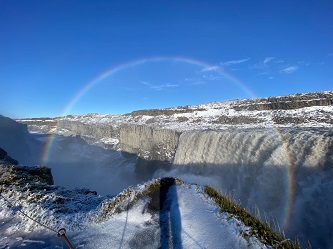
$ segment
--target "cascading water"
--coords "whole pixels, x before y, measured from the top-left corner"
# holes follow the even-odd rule
[[[309,240],[313,247],[329,248],[333,243],[333,131],[328,129],[301,129],[286,128],[282,129],[234,129],[222,131],[193,131],[183,133],[180,137],[173,167],[180,174],[189,174],[211,178],[211,183],[240,202],[243,206],[253,210],[257,206],[263,216],[267,215],[272,222],[276,223],[285,230],[287,237],[298,237],[304,246]]]
[[[88,187],[103,194],[115,194],[124,188],[142,181],[140,169],[147,170],[137,163],[143,161],[148,163],[142,165],[146,167],[154,166],[149,161],[156,162],[173,161],[172,169],[161,167],[149,168],[149,177],[176,176],[188,182],[213,185],[217,187],[224,193],[230,195],[250,210],[256,214],[257,206],[263,219],[267,215],[275,229],[284,229],[287,238],[298,237],[304,246],[309,240],[313,248],[332,248],[333,241],[333,130],[328,128],[246,128],[231,128],[224,130],[215,130],[179,132],[142,127],[132,127],[121,127],[119,140],[121,149],[125,152],[130,153],[133,157],[124,157],[120,151],[102,151],[95,146],[90,146],[77,138],[72,138],[68,141],[63,138],[55,139],[52,151],[50,152],[48,165],[52,167],[56,184],[60,184],[69,187]]]

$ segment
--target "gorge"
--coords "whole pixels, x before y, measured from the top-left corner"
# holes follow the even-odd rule
[[[333,92],[327,92],[251,100],[242,100],[156,110],[145,110],[122,115],[112,115],[90,114],[78,116],[67,116],[55,118],[23,119],[17,121],[26,125],[31,133],[21,132],[31,153],[37,155],[40,164],[46,164],[51,167],[56,183],[70,187],[81,187],[90,182],[96,184],[87,186],[100,193],[114,195],[126,187],[159,177],[170,176],[178,177],[185,181],[202,185],[210,184],[214,186],[263,219],[268,219],[275,230],[283,230],[288,238],[298,238],[303,246],[310,242],[313,248],[329,248],[333,243],[333,159],[332,100]],[[6,149],[14,158],[21,153],[19,147],[12,149],[5,142],[11,134],[3,131],[0,146]],[[23,131],[25,126],[21,125],[18,130]]]

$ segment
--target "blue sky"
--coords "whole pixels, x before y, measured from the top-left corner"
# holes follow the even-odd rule
[[[179,105],[188,105],[239,98],[265,97],[292,93],[331,90],[333,85],[333,2],[321,0],[315,1],[306,0],[212,1],[101,1],[88,1],[0,0],[0,114],[14,118],[33,117],[51,117],[67,114],[100,113],[124,113],[139,109],[167,107]]]

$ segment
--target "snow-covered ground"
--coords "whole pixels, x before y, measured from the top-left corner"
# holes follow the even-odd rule
[[[101,114],[70,115],[51,119],[22,119],[17,121],[27,123],[30,131],[44,133],[56,133],[64,135],[70,135],[71,133],[62,122],[74,121],[84,124],[101,125],[109,125],[116,129],[125,124],[132,124],[152,126],[159,128],[172,129],[180,131],[215,129],[226,129],[231,127],[250,128],[277,127],[333,127],[332,117],[333,115],[333,106],[318,104],[332,98],[333,90],[320,93],[290,95],[279,97],[259,99],[250,99],[236,100],[221,102],[215,102],[191,106],[183,106],[163,109],[143,110],[121,115]],[[292,98],[296,98],[296,104],[283,108],[284,105],[290,104]],[[324,95],[323,100],[318,97],[320,94]],[[282,108],[274,107],[275,104]]]
[[[113,216],[100,224],[90,224],[80,233],[74,234],[73,239],[76,244],[80,242],[89,248],[94,248],[98,243],[98,248],[160,248],[158,247],[167,248],[168,243],[171,248],[268,248],[254,237],[247,238],[250,229],[227,213],[220,214],[219,209],[212,201],[207,198],[200,187],[187,185],[171,186],[168,197],[172,204],[168,213],[151,214],[145,210],[147,205],[147,200],[142,200],[138,202],[129,210]],[[167,215],[168,222],[162,223],[163,215]],[[99,237],[98,241],[89,239],[89,238]],[[161,237],[161,231],[165,232]],[[170,237],[170,238],[163,238],[163,236]]]
[[[62,227],[67,228],[67,236],[75,248],[271,248],[260,242],[257,238],[250,235],[250,227],[246,227],[243,223],[228,213],[221,213],[219,208],[212,199],[205,194],[203,188],[196,185],[182,184],[172,185],[167,192],[165,203],[162,209],[153,211],[149,207],[151,200],[150,196],[143,195],[137,199],[138,193],[144,193],[154,181],[147,184],[138,186],[134,189],[126,190],[119,195],[127,197],[104,200],[100,197],[89,194],[75,193],[71,190],[67,193],[61,192],[64,201],[63,206],[66,210],[59,210],[59,203],[54,199],[59,197],[60,188],[54,187],[54,191],[45,191],[42,199],[36,202],[32,200],[33,193],[25,192],[16,188],[12,190],[6,190],[2,194],[6,199],[0,197],[0,229],[1,233],[0,248],[62,248],[63,241],[56,237],[55,233],[22,216],[21,211],[56,231]],[[119,207],[116,211],[109,209],[110,203]],[[103,203],[94,209],[89,209],[95,206],[98,199]],[[8,204],[8,200],[14,203],[15,208]],[[82,200],[82,210],[78,209]],[[88,197],[92,203],[89,204]]]
[[[175,114],[169,115],[160,115],[156,116],[142,115],[114,115],[92,114],[73,116],[65,116],[61,120],[77,121],[86,124],[109,124],[115,127],[125,124],[133,124],[153,126],[160,128],[171,129],[182,131],[208,129],[224,129],[230,127],[250,128],[273,127],[283,127],[296,126],[293,122],[279,124],[274,121],[274,117],[287,118],[295,118],[300,117],[305,121],[296,125],[300,127],[332,127],[333,124],[322,121],[333,116],[333,106],[315,106],[289,110],[263,110],[251,111],[245,110],[237,112],[229,102],[223,102],[221,103],[213,103],[191,107],[187,113],[177,113],[177,108],[175,108]],[[240,118],[252,120],[257,122],[240,123],[224,123],[218,118],[227,116],[229,120]]]

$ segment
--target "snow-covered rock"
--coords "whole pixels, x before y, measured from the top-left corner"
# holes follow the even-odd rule
[[[48,118],[30,119],[17,120],[22,123],[28,124],[29,130],[34,132],[66,134],[73,134],[83,136],[99,138],[110,137],[118,137],[119,128],[124,125],[144,125],[161,129],[172,129],[178,131],[212,129],[225,129],[231,127],[287,127],[291,126],[308,127],[333,127],[333,122],[332,118],[333,110],[333,91],[324,91],[326,92],[309,93],[289,95],[278,97],[272,97],[256,99],[249,99],[210,103],[193,106],[183,106],[170,108],[134,111],[132,113],[119,115],[99,114],[71,115],[52,119]]]
[[[49,179],[50,173],[46,167],[29,167],[9,165],[8,162],[0,161],[0,185],[1,191],[0,204],[0,229],[1,233],[0,248],[61,248],[61,243],[65,243],[56,238],[59,228],[66,228],[68,237],[75,248],[204,248],[272,248],[277,241],[268,241],[253,228],[245,225],[241,219],[235,214],[223,212],[211,196],[207,194],[202,186],[186,184],[179,179],[169,178],[157,179],[135,187],[126,189],[117,196],[112,199],[96,195],[93,191],[85,189],[70,190],[52,185]]]

